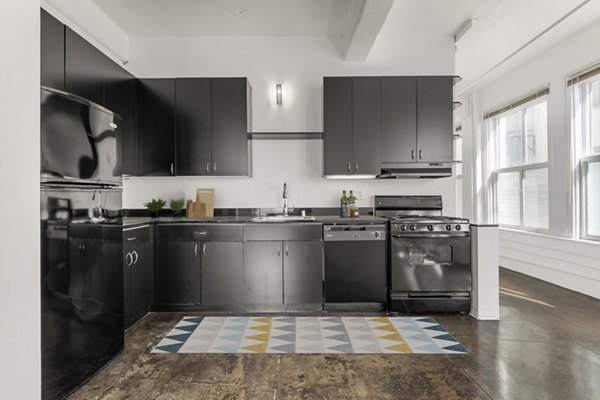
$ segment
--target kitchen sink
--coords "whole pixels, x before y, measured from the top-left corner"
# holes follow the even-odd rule
[[[269,215],[263,216],[253,218],[251,222],[306,222],[315,221],[315,217],[311,217],[295,216],[290,215],[286,216],[282,215]]]

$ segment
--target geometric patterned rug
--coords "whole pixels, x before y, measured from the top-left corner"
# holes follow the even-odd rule
[[[395,354],[416,353],[439,354],[467,354],[467,350],[437,322],[432,317],[292,317],[288,316],[276,317],[207,317],[189,316],[182,319],[161,341],[154,349],[152,353],[346,353],[367,354],[384,353]]]

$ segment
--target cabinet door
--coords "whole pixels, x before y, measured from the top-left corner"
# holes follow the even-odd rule
[[[348,77],[326,77],[324,80],[324,175],[341,175],[350,174],[352,170],[352,87],[352,80]]]
[[[244,246],[242,242],[207,242],[202,245],[202,305],[228,305],[243,304],[244,300],[244,289],[243,285],[244,265]]]
[[[121,147],[121,169],[123,174],[132,175],[137,175],[137,133],[135,129],[136,123],[134,85],[135,77],[122,68],[111,60],[108,60],[106,67],[106,74],[104,82],[104,106],[120,116],[121,120],[116,123],[120,125],[120,138],[119,143]]]
[[[282,242],[264,242],[246,242],[244,245],[244,280],[245,302],[249,304],[283,304],[282,247]]]
[[[200,243],[190,242],[173,242],[159,241],[157,248],[157,261],[155,273],[155,303],[158,305],[195,305],[200,303],[201,299],[201,278],[200,255]]]
[[[104,104],[103,84],[107,57],[91,44],[69,28],[65,26],[65,90],[79,96],[101,105]]]
[[[41,8],[41,85],[61,90],[64,90],[65,57],[64,40],[64,25]]]
[[[126,329],[134,323],[137,314],[134,290],[133,257],[131,254],[134,250],[133,246],[128,246],[126,241],[124,241],[123,256],[122,263],[123,261],[123,268],[124,296],[123,300],[124,304],[124,320]]]
[[[231,176],[243,176],[249,174],[248,153],[248,136],[247,82],[246,78],[218,78],[212,80],[212,175]]]
[[[381,170],[380,155],[380,123],[381,119],[380,100],[380,77],[359,77],[357,78],[352,78],[352,129],[353,157],[352,168],[353,174],[369,174],[374,175],[379,174]]]
[[[148,312],[153,302],[154,286],[154,258],[153,245],[151,239],[138,242],[134,251],[133,267],[134,275],[134,281],[133,296],[136,312],[138,316],[142,316]],[[152,228],[144,228],[149,230]]]
[[[158,176],[173,175],[175,168],[175,79],[143,79],[138,82],[138,158],[138,164],[141,169],[141,175],[150,176]]]
[[[426,76],[417,78],[417,147],[418,151],[417,157],[419,162],[433,162],[452,161],[453,155],[453,78],[449,76]]]
[[[176,133],[177,175],[212,175],[211,150],[211,80],[207,78],[176,78],[176,112],[177,116]]]
[[[322,303],[323,275],[323,249],[321,241],[291,241],[289,242],[284,242],[284,266],[283,270],[284,284],[284,304]]]
[[[381,77],[381,161],[390,163],[399,162],[415,162],[417,157],[416,150],[416,129],[417,125],[416,118],[416,77]]]

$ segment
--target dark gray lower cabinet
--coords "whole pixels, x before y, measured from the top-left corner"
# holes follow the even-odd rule
[[[124,271],[124,315],[125,327],[129,327],[146,314],[150,309],[153,302],[154,282],[154,251],[152,240],[152,226],[144,226],[138,228],[126,230],[123,235],[123,249],[124,257],[123,261]]]
[[[200,253],[202,244],[198,242],[163,241],[159,240],[157,244],[157,253],[155,277],[155,304],[160,307],[167,306],[192,306],[200,304],[201,300],[201,272]]]
[[[283,295],[285,304],[296,304],[321,303],[322,299],[323,265],[323,247],[321,241],[290,241],[284,243],[283,282]]]
[[[244,286],[247,305],[291,305],[302,306],[320,304],[322,301],[323,253],[321,241],[261,241],[257,242],[246,242],[244,250]]]
[[[283,281],[282,258],[282,242],[276,241],[265,241],[263,242],[246,242],[244,250],[244,280],[245,302],[248,304],[283,304]]]
[[[208,306],[217,306],[238,305],[243,304],[244,300],[243,272],[244,260],[244,247],[242,242],[206,242],[202,244],[201,268],[202,272],[202,304]]]

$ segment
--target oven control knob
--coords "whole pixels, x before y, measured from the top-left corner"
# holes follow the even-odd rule
[[[452,226],[449,224],[447,225],[446,226],[446,230],[448,231],[452,230]]]
[[[410,230],[413,231],[417,228],[416,227],[414,224],[411,224],[409,227]]]
[[[430,225],[427,225],[427,229],[430,231],[433,231],[434,229],[433,225],[432,224],[428,224]]]
[[[461,225],[456,225],[455,228],[458,232],[459,231],[461,230]]]
[[[400,225],[400,229],[401,231],[405,231],[407,227],[405,226],[407,225],[402,224],[404,225]]]

